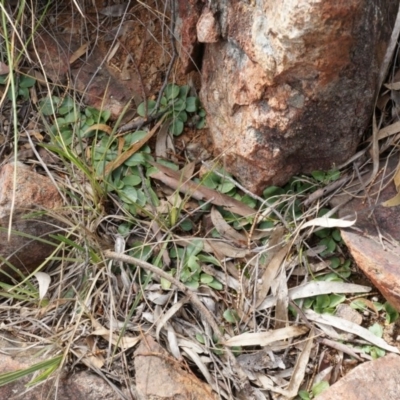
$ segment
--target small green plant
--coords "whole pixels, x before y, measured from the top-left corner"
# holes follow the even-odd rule
[[[234,196],[236,193],[236,187],[234,183],[227,178],[233,178],[230,174],[223,170],[219,168],[215,172],[213,171],[208,172],[202,179],[201,183],[208,188],[220,191],[221,193],[228,194]],[[215,173],[219,171],[219,174]]]
[[[361,298],[354,300],[349,304],[352,308],[363,312],[368,310],[368,308],[372,308],[375,313],[381,312],[385,312],[385,319],[387,324],[393,323],[397,321],[399,317],[399,313],[390,303],[386,302],[383,304],[379,302],[371,302]]]
[[[288,224],[303,217],[304,210],[301,205],[301,200],[319,188],[321,183],[325,184],[338,179],[340,176],[340,171],[332,170],[327,172],[319,171],[312,172],[312,178],[304,176],[296,177],[291,178],[289,182],[284,187],[270,186],[264,189],[262,197],[266,206],[274,206],[275,209],[280,212]],[[322,256],[333,254],[336,248],[335,242],[341,242],[340,234],[338,230],[319,230],[319,237],[322,239],[320,244],[326,246],[326,251]],[[321,209],[318,215],[318,218],[330,211],[326,209]]]
[[[29,89],[35,85],[36,79],[30,76],[21,74],[14,78],[15,80],[14,93],[10,84],[7,91],[7,97],[11,100],[15,95],[15,98],[19,98],[25,101],[29,99]],[[9,78],[8,74],[4,75],[0,75],[0,85],[6,85]]]
[[[107,193],[115,192],[123,203],[123,207],[132,214],[136,215],[138,208],[143,208],[146,204],[148,199],[143,189],[143,185],[147,185],[147,192],[151,197],[151,201],[158,206],[158,198],[152,189],[148,178],[139,171],[140,166],[145,166],[146,171],[151,170],[151,165],[146,162],[154,159],[149,155],[150,151],[149,145],[144,145],[140,152],[135,153],[107,177],[104,176],[104,171],[107,164],[115,160],[120,152],[126,151],[131,145],[147,135],[145,131],[138,131],[126,134],[123,140],[123,146],[119,147],[121,142],[110,134],[111,130],[106,124],[110,116],[110,112],[102,111],[89,107],[81,110],[72,97],[61,99],[56,96],[43,98],[39,104],[41,113],[46,116],[53,116],[53,123],[50,128],[54,143],[64,150],[75,147],[80,148],[80,152],[89,157],[86,162],[92,167],[92,175],[98,179],[102,179]],[[110,129],[107,133],[103,130]],[[85,149],[90,149],[89,154]]]
[[[42,114],[53,119],[50,128],[54,144],[58,145],[63,149],[77,147],[83,155],[88,155],[86,149],[90,147],[90,159],[86,162],[93,168],[94,176],[103,181],[107,193],[115,192],[123,204],[123,208],[131,214],[136,215],[139,209],[143,209],[149,202],[156,208],[159,204],[159,200],[151,185],[149,175],[154,169],[149,162],[154,161],[150,147],[146,144],[111,172],[108,176],[104,176],[106,166],[117,159],[120,154],[125,152],[134,144],[146,136],[147,132],[142,130],[129,133],[118,139],[112,134],[112,130],[106,125],[111,113],[107,111],[100,111],[91,107],[81,108],[72,97],[47,96],[39,101],[39,109]],[[167,117],[171,119],[171,129],[173,134],[180,134],[184,128],[179,122],[186,122],[190,114],[202,115],[203,122],[198,120],[197,127],[201,127],[204,123],[204,112],[201,108],[198,98],[188,96],[190,86],[179,86],[171,84],[166,87],[161,103],[161,111],[167,113]],[[182,221],[181,229],[186,230],[191,230],[190,220]],[[169,168],[178,169],[175,165],[166,161],[158,160],[159,163],[165,163]],[[144,111],[143,102],[138,108],[138,113],[142,115]],[[150,112],[156,103],[149,101],[148,111]],[[176,225],[177,217],[175,222],[171,222],[170,226]],[[122,225],[121,230],[130,229]]]
[[[138,107],[137,112],[141,117],[146,117],[156,111],[167,115],[167,117],[171,122],[169,132],[177,137],[183,132],[185,123],[189,123],[198,129],[202,129],[205,125],[205,111],[201,106],[199,98],[195,96],[189,96],[190,88],[188,85],[180,86],[173,84],[168,84],[165,89],[160,104],[160,109],[155,111],[156,102],[153,100],[147,100],[147,108],[145,102],[142,102]]]
[[[369,345],[365,345],[361,347],[361,350],[365,353],[370,355],[373,359],[377,359],[386,355],[386,354],[385,350],[382,349],[375,346]]]
[[[218,341],[218,339],[213,333],[212,338],[214,345],[213,349],[213,353],[220,356],[224,354],[224,347]],[[202,333],[197,332],[195,336],[197,341],[205,346],[206,342],[205,338]],[[242,352],[242,348],[239,346],[235,346],[231,348],[232,352],[235,356],[239,356]],[[221,331],[223,331],[223,328],[221,328]]]
[[[309,392],[304,390],[300,391],[298,394],[299,397],[296,399],[307,400],[311,400],[313,399],[324,391],[330,387],[329,383],[325,381],[322,381],[316,384],[315,384]]]
[[[196,289],[202,284],[206,285],[217,290],[222,290],[223,286],[219,281],[209,274],[202,272],[201,263],[210,263],[220,267],[219,262],[213,257],[202,253],[203,248],[203,244],[201,240],[193,240],[186,248],[178,247],[171,249],[170,254],[171,258],[176,260],[177,266],[170,272],[174,274],[179,270],[179,279],[187,286],[191,288]],[[169,288],[171,284],[163,279],[162,284],[163,288]]]
[[[325,294],[311,297],[305,299],[303,303],[303,308],[307,309],[312,308],[316,312],[322,314],[324,313],[333,315],[335,312],[337,306],[342,303],[346,300],[346,296],[342,295],[334,294]]]
[[[315,236],[321,240],[318,241],[318,245],[323,247],[324,249],[319,253],[321,257],[331,256],[336,252],[337,246],[343,243],[339,229],[331,228],[325,228],[315,231],[314,234]],[[318,213],[318,217],[322,217],[328,213],[330,209],[322,208]],[[334,269],[338,267],[333,266]]]
[[[337,180],[340,176],[340,171],[335,169],[330,170],[325,172],[323,171],[313,171],[311,174],[312,176],[315,180],[324,184],[328,184],[329,183]]]
[[[235,324],[240,321],[240,318],[236,310],[230,309],[226,309],[223,314],[224,319],[228,322],[232,324]]]
[[[274,206],[275,209],[281,213],[284,218],[289,224],[303,216],[303,210],[301,204],[301,197],[307,195],[318,188],[317,184],[303,177],[293,177],[284,187],[270,186],[263,190],[263,197],[266,206]]]
[[[63,144],[65,146],[69,146],[73,143],[74,139],[81,140],[94,136],[97,130],[91,130],[91,127],[96,124],[105,124],[109,119],[110,115],[110,111],[100,111],[91,107],[87,107],[83,110],[77,105],[74,99],[68,96],[64,98],[56,96],[47,96],[39,101],[39,111],[45,116],[53,116],[53,123],[51,126],[51,132],[56,141]]]
[[[358,299],[354,300],[349,304],[352,308],[363,312],[368,311],[368,309],[383,318],[387,324],[391,324],[397,321],[399,317],[398,311],[391,306],[388,302],[383,303],[377,302],[372,302],[368,300],[363,298]],[[375,346],[371,345],[365,345],[361,346],[355,347],[368,354],[374,359],[384,356],[386,354],[385,350]],[[382,338],[383,336],[383,328],[382,323],[378,323],[376,322],[367,329],[377,337]]]
[[[355,346],[355,348],[361,350],[365,353],[370,355],[373,359],[376,359],[385,356],[386,352],[382,349],[376,346],[372,345],[364,345],[362,346]],[[380,338],[382,338],[383,334],[383,329],[382,325],[378,323],[374,323],[373,325],[368,328],[368,330],[376,336]]]
[[[138,210],[143,208],[149,201],[155,206],[159,206],[159,201],[157,196],[151,186],[149,174],[153,169],[148,161],[154,161],[150,153],[150,146],[144,145],[141,149],[130,157],[121,165],[113,171],[108,177],[104,177],[107,187],[107,192],[115,192],[123,203],[123,207],[133,215],[137,214]],[[111,140],[107,135],[99,134],[100,139],[96,145],[92,147],[92,162],[97,176],[102,177],[107,164],[113,161],[117,158],[119,153],[117,140]],[[122,148],[122,152],[126,151],[133,144],[145,136],[147,132],[141,131],[136,132],[125,135]]]
[[[23,378],[28,375],[35,373],[40,373],[28,383],[28,386],[32,386],[36,383],[44,381],[47,378],[56,370],[61,366],[64,358],[62,355],[58,355],[43,361],[39,362],[31,366],[24,369],[0,374],[0,386],[6,385],[10,383],[15,382]]]

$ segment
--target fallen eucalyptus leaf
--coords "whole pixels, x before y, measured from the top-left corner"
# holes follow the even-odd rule
[[[341,219],[329,218],[325,216],[321,217],[319,217],[306,222],[305,224],[301,225],[300,229],[304,229],[308,227],[316,226],[326,228],[332,228],[336,227],[341,228],[346,228],[352,226],[356,221],[357,220],[351,221]]]
[[[333,316],[324,314],[318,314],[311,310],[305,310],[304,312],[307,318],[310,320],[332,326],[343,331],[354,334],[360,337],[378,347],[385,350],[395,353],[400,354],[400,351],[395,347],[390,345],[384,340],[376,336],[368,330],[352,322],[348,321],[344,319]]]
[[[212,207],[210,216],[215,228],[221,236],[227,238],[225,239],[230,239],[240,246],[243,247],[247,245],[247,237],[237,231],[227,223],[223,217],[215,207]]]
[[[396,189],[397,193],[394,197],[382,203],[382,206],[385,207],[393,207],[399,205],[400,205],[400,168],[398,167],[393,179]]]
[[[371,287],[348,283],[343,282],[325,281],[314,281],[289,289],[289,298],[292,300],[325,294],[337,293],[335,294],[344,293],[362,293],[371,291]],[[275,306],[277,300],[275,296],[269,296],[259,305],[257,309],[258,311]]]
[[[256,307],[257,307],[264,301],[267,294],[271,287],[273,281],[276,277],[278,273],[283,261],[285,258],[291,247],[291,244],[287,244],[278,251],[271,260],[265,270],[261,278],[262,282],[257,288],[257,292]]]
[[[305,334],[308,330],[308,328],[304,326],[290,326],[287,327],[270,331],[253,333],[246,333],[239,335],[233,337],[227,340],[224,344],[229,347],[236,346],[265,346],[274,342],[287,339]]]
[[[38,281],[39,289],[39,296],[40,300],[42,300],[46,294],[48,290],[51,280],[50,276],[46,273],[42,272],[36,272],[34,275]]]

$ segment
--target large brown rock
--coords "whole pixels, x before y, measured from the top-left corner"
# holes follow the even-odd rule
[[[398,400],[400,397],[400,384],[398,376],[400,365],[400,356],[391,354],[376,360],[362,364],[354,369],[341,379],[317,397],[318,400],[375,400],[379,399],[384,400]]]
[[[55,247],[51,242],[50,233],[56,233],[61,223],[45,213],[47,209],[58,213],[63,201],[56,187],[48,177],[40,175],[21,163],[17,163],[16,173],[14,176],[15,164],[5,164],[0,171],[0,281],[6,280],[10,276],[18,276],[16,269],[25,275],[32,272],[54,251]],[[12,230],[9,236],[9,228],[10,214],[12,214]],[[14,179],[15,181],[15,193],[14,190]]]
[[[351,197],[345,192],[338,195],[331,201],[332,206],[336,206],[350,200],[339,208],[339,217],[357,218],[354,226],[341,232],[343,239],[350,251],[358,266],[373,283],[390,304],[400,311],[400,270],[399,266],[400,254],[400,206],[386,207],[381,204],[398,194],[392,179],[399,162],[397,155],[381,164],[380,173],[367,188],[367,192],[361,190],[357,196]],[[369,175],[364,175],[365,182],[369,180]]]
[[[198,37],[207,42],[203,59],[201,99],[207,112],[208,123],[218,155],[224,154],[226,168],[253,192],[260,192],[267,185],[284,183],[294,174],[316,170],[327,170],[349,158],[355,150],[360,138],[370,119],[379,71],[391,34],[399,2],[390,0],[312,0],[283,1],[279,0],[249,1],[232,0],[225,2],[212,3],[214,22],[208,8],[204,8],[198,24]]]

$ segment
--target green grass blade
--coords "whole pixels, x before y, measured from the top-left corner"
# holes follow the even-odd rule
[[[63,355],[59,355],[50,359],[40,362],[29,367],[25,369],[6,373],[0,374],[0,387],[5,385],[16,381],[26,376],[43,369],[47,369],[44,373],[39,376],[43,376],[42,380],[49,376],[49,373],[46,374],[46,371],[51,370],[51,372],[55,371],[56,369],[60,367],[63,359]],[[34,382],[37,383],[39,377],[30,383]]]

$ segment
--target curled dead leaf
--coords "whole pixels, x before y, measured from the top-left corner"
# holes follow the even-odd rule
[[[243,247],[247,245],[247,237],[237,231],[227,223],[223,217],[214,206],[211,211],[211,219],[216,229],[220,235],[235,242],[239,246]]]
[[[8,66],[8,65],[3,62],[0,61],[0,75],[4,75],[9,73],[10,71],[9,67]]]

